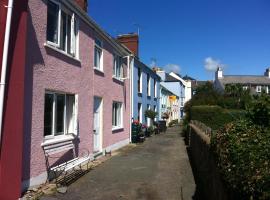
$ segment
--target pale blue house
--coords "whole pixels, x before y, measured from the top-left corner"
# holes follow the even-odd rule
[[[144,114],[145,110],[149,110],[150,109],[155,111],[159,113],[160,105],[160,77],[151,69],[143,63],[137,58],[134,59],[133,72],[133,85],[132,89],[133,109],[132,116],[133,120],[137,120],[142,123],[145,124],[150,125],[150,120],[145,118]]]

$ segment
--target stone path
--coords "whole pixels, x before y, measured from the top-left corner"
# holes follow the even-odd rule
[[[42,197],[43,200],[55,199],[76,200],[87,200],[85,199],[98,200],[191,200],[195,192],[196,187],[183,138],[180,135],[180,127],[174,127],[167,130],[167,133],[154,136],[148,139],[142,144],[140,144],[133,148],[125,148],[121,150],[119,154],[113,157],[90,172],[68,187],[67,194],[56,194],[53,196]]]

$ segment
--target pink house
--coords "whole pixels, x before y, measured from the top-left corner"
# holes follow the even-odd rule
[[[78,4],[73,0],[28,0],[27,23],[26,27],[27,35],[26,41],[24,105],[23,125],[22,166],[22,177],[21,177],[23,190],[36,185],[43,183],[47,180],[47,165],[44,153],[44,148],[51,145],[57,146],[64,146],[67,141],[72,141],[77,155],[86,149],[93,158],[107,151],[115,150],[129,143],[130,139],[130,83],[129,74],[131,58],[131,53],[107,34],[86,14],[86,0],[77,0]],[[58,164],[72,157],[72,152],[63,150],[58,152],[59,159],[49,159],[49,165]]]

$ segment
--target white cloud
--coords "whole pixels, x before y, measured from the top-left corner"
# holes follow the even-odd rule
[[[179,65],[175,64],[168,64],[164,66],[164,70],[169,73],[172,72],[174,72],[180,74],[181,68]]]
[[[206,58],[205,58],[204,62],[204,66],[207,71],[216,71],[217,67],[219,67],[223,68],[225,65],[220,62],[222,61],[215,59],[211,58],[213,57],[208,57]]]

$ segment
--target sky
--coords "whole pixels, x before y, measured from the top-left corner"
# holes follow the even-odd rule
[[[213,80],[214,76],[214,71],[217,65],[221,66],[224,70],[224,74],[239,75],[263,75],[266,68],[270,66],[270,0],[135,0],[88,0],[88,14],[107,32],[113,36],[126,33],[137,32],[138,26],[140,27],[140,31],[139,56],[141,61],[150,66],[154,63],[168,72],[172,70],[177,72],[184,76],[186,74],[198,80]]]

